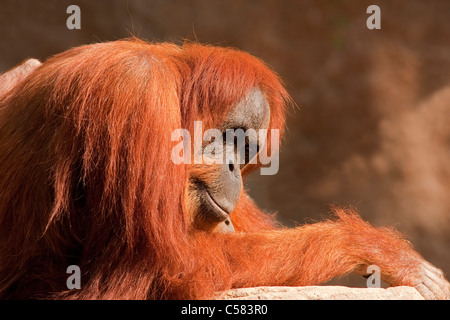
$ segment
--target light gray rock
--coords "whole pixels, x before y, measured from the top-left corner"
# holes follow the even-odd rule
[[[234,289],[218,294],[216,298],[220,300],[423,300],[423,298],[414,288],[404,286],[384,288],[353,288],[341,286],[316,286],[290,287],[282,286],[280,287],[258,287]]]

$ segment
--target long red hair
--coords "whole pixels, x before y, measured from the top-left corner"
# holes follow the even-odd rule
[[[183,199],[187,180],[186,166],[172,164],[170,154],[172,148],[171,131],[180,128],[190,128],[195,119],[211,126],[224,118],[234,105],[253,87],[260,86],[271,107],[270,128],[283,130],[285,105],[289,98],[278,77],[259,59],[234,49],[205,46],[193,43],[180,46],[165,43],[153,44],[134,39],[78,47],[52,57],[16,87],[0,98],[0,254],[0,297],[133,298],[183,298],[208,296],[214,291],[232,286],[226,281],[229,271],[225,264],[208,269],[209,249],[218,238],[213,235],[193,235],[190,231],[189,220]],[[249,230],[258,225],[251,212],[246,218],[242,214],[254,203],[244,194],[234,213],[238,230]],[[65,287],[66,267],[72,264],[78,265],[82,273],[82,290],[69,290]],[[206,241],[212,241],[208,247],[199,244],[201,237],[210,237]],[[260,226],[272,226],[272,220],[268,217]]]

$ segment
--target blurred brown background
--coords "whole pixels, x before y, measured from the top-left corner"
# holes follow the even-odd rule
[[[81,44],[124,38],[133,34],[152,41],[169,41],[180,43],[187,39],[218,45],[238,47],[263,59],[281,75],[299,108],[291,110],[288,117],[288,131],[282,149],[279,173],[273,176],[254,175],[248,182],[250,193],[261,207],[278,213],[280,220],[290,225],[321,219],[329,213],[329,204],[355,205],[364,219],[375,225],[392,225],[405,233],[424,257],[450,274],[450,0],[413,0],[365,1],[361,0],[209,1],[205,0],[149,1],[130,0],[126,1],[20,1],[1,0],[0,6],[0,73],[29,57],[44,60],[51,55]],[[66,25],[66,7],[76,3],[81,9],[81,30],[67,30]],[[373,3],[381,7],[381,30],[368,30],[366,8]],[[332,283],[364,285],[364,281],[351,278]]]

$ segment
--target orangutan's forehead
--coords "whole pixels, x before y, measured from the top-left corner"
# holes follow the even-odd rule
[[[249,90],[248,94],[234,107],[224,122],[222,129],[230,129],[240,127],[247,129],[251,128],[258,129],[268,128],[270,119],[270,107],[268,102],[264,95],[259,88],[256,87]]]

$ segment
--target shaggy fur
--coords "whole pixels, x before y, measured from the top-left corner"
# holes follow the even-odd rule
[[[262,62],[249,54],[232,49],[190,44],[179,46],[171,44],[152,44],[132,39],[77,47],[52,57],[10,90],[4,92],[0,99],[0,298],[135,299],[165,299],[208,298],[216,291],[239,287],[266,285],[312,285],[355,271],[364,274],[366,265],[377,264],[385,277],[394,284],[416,284],[413,276],[420,257],[394,230],[373,228],[351,211],[336,210],[336,219],[290,229],[279,228],[273,217],[261,212],[245,193],[230,216],[236,230],[235,234],[212,234],[192,229],[187,211],[186,192],[190,166],[173,164],[169,153],[175,144],[170,140],[172,131],[179,128],[193,129],[193,120],[202,120],[205,128],[221,123],[234,105],[254,86],[261,88],[271,107],[270,129],[283,129],[285,106],[290,100],[278,77]],[[71,264],[79,265],[82,273],[81,290],[68,290],[66,268]],[[258,164],[245,168],[244,176],[256,168]]]

